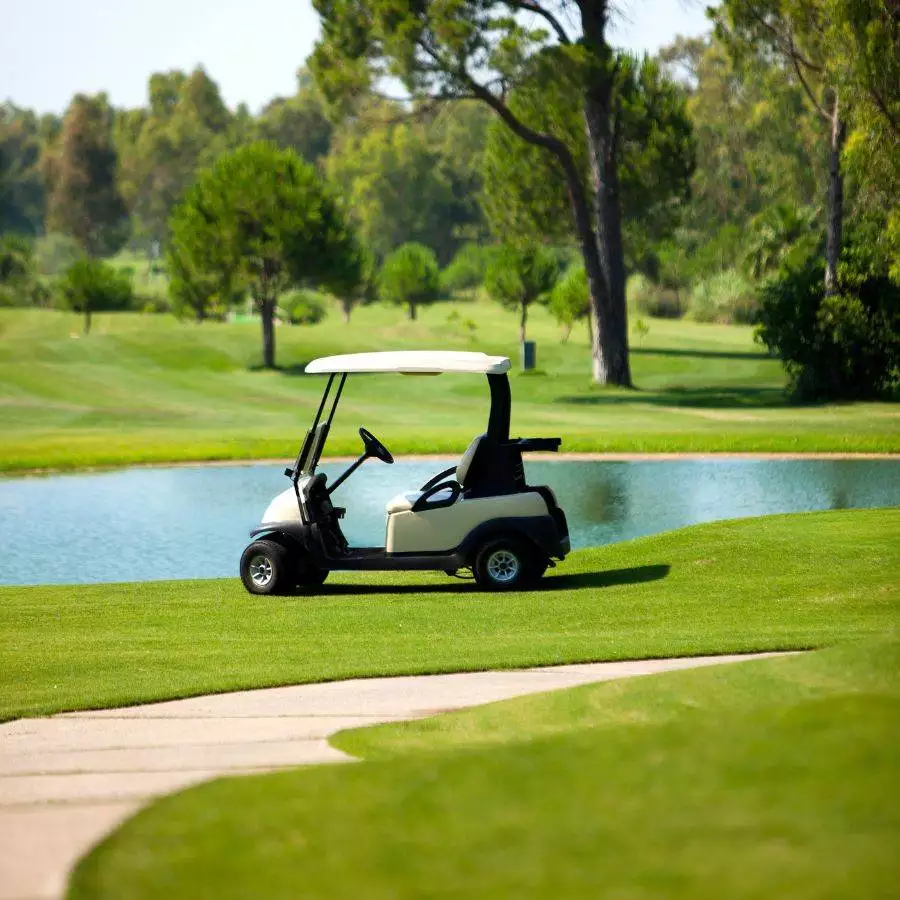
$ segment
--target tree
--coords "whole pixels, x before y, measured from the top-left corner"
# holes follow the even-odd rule
[[[42,165],[47,185],[47,230],[57,230],[75,237],[84,252],[91,256],[110,255],[121,247],[127,236],[126,210],[116,183],[117,156],[112,137],[113,113],[104,94],[93,97],[76,95],[65,114],[59,134],[45,148]]]
[[[799,207],[813,205],[825,187],[818,116],[809,109],[803,90],[784,59],[746,55],[735,61],[724,42],[713,34],[705,38],[679,39],[659,52],[659,60],[672,77],[678,77],[688,91],[687,112],[692,126],[696,150],[696,167],[691,180],[691,196],[683,211],[680,227],[695,253],[724,228],[743,230],[749,221],[768,207],[779,203]],[[737,253],[722,268],[736,261]]]
[[[621,54],[616,58],[619,69],[619,153],[618,166],[623,228],[627,243],[624,260],[627,270],[644,269],[650,245],[672,234],[682,201],[687,199],[694,160],[692,129],[686,113],[686,91],[665,77],[656,61]],[[489,129],[484,161],[484,201],[493,232],[499,236],[517,235],[531,239],[544,235],[570,242],[576,235],[569,215],[565,174],[553,156],[523,142],[499,122]],[[570,70],[568,83],[554,69],[552,79],[537,65],[533,77],[521,83],[509,98],[509,106],[528,126],[560,136],[574,151],[580,168],[588,168],[588,148],[578,90],[578,72]]]
[[[844,244],[838,275],[838,293],[825,295],[824,265],[820,252],[812,253],[799,267],[782,270],[779,277],[765,284],[761,292],[758,337],[770,350],[781,358],[789,374],[789,391],[797,400],[810,401],[887,397],[900,388],[900,286],[888,280],[885,263],[875,254],[869,236],[851,232]]]
[[[630,385],[618,158],[621,136],[620,68],[605,36],[610,13],[609,0],[582,0],[563,9],[547,0],[456,0],[452,3],[400,4],[385,0],[313,0],[322,20],[322,34],[310,62],[321,89],[333,103],[367,90],[385,74],[398,78],[414,100],[425,102],[470,98],[486,103],[518,137],[554,156],[563,172],[572,215],[589,282],[596,326],[592,345],[593,375],[596,382]],[[577,159],[577,150],[556,134],[529,127],[507,101],[511,89],[534,70],[535,63],[542,66],[548,81],[570,80],[574,69],[587,137],[587,178]],[[570,31],[570,18],[580,18],[577,40]],[[525,26],[525,13],[530,24],[538,21],[543,28]]]
[[[184,261],[186,277],[215,279],[219,296],[229,296],[236,290],[249,290],[261,317],[263,363],[268,369],[275,366],[274,314],[279,295],[292,285],[317,282],[336,291],[351,290],[358,282],[360,261],[357,244],[335,200],[326,189],[314,167],[301,161],[294,151],[260,141],[222,155],[212,168],[201,173],[181,204],[175,208],[170,223],[170,258]]]
[[[519,342],[525,342],[528,309],[534,302],[549,302],[549,294],[557,279],[559,271],[557,258],[551,250],[533,242],[502,245],[493,255],[485,275],[484,286],[490,296],[506,308],[519,311]]]
[[[824,291],[829,296],[839,293],[837,270],[840,256],[844,216],[844,183],[841,158],[847,131],[847,94],[843,93],[832,64],[833,49],[826,36],[829,14],[825,0],[724,0],[717,15],[717,32],[727,43],[737,58],[749,55],[779,58],[789,67],[804,91],[812,108],[823,120],[828,143],[828,177]]]
[[[164,243],[168,219],[173,208],[194,181],[200,168],[209,164],[228,147],[234,122],[220,95],[218,87],[201,67],[188,74],[178,71],[153,74],[149,81],[149,109],[135,110],[119,115],[116,127],[116,141],[121,159],[119,182],[122,194],[127,204],[136,236],[147,241]]]
[[[407,305],[408,317],[411,321],[416,319],[418,306],[436,301],[439,296],[439,270],[436,256],[430,248],[418,243],[410,242],[399,247],[387,256],[381,270],[379,280],[379,295],[383,301],[396,305]]]
[[[562,343],[567,342],[574,323],[582,319],[588,319],[590,335],[590,307],[587,277],[582,264],[572,264],[555,284],[550,297],[550,310],[554,317],[564,328]]]
[[[382,259],[401,244],[415,242],[431,247],[442,261],[449,261],[457,244],[453,235],[457,203],[452,184],[444,172],[440,155],[431,145],[421,124],[412,122],[384,123],[396,111],[388,107],[381,110],[383,121],[379,124],[364,118],[365,128],[354,122],[341,133],[326,161],[326,170],[330,181],[338,187],[346,199],[364,242]]]
[[[33,113],[18,108],[9,103],[0,104],[0,234],[12,232],[27,235],[39,234],[43,228],[45,198],[43,181],[39,168],[41,148],[40,124]]]
[[[84,315],[84,333],[88,334],[90,330],[92,313],[100,311],[115,311],[127,309],[132,299],[132,287],[130,279],[108,264],[96,259],[84,258],[72,264],[59,283],[60,294],[66,306],[71,310]]]
[[[314,80],[304,68],[297,71],[298,91],[291,97],[279,97],[267,104],[255,122],[256,133],[260,139],[271,141],[281,147],[294,149],[301,158],[313,164],[326,156],[331,144],[333,126],[326,113],[325,105],[316,88]]]
[[[752,278],[760,280],[787,264],[792,257],[797,260],[806,259],[818,242],[814,227],[814,211],[809,208],[798,208],[783,202],[767,208],[751,221],[746,249],[745,268]]]

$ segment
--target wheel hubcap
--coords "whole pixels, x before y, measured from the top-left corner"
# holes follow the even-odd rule
[[[520,563],[515,554],[507,550],[498,550],[491,554],[487,562],[487,569],[490,576],[497,583],[506,584],[515,580],[519,574]]]
[[[262,554],[253,556],[248,566],[251,579],[256,587],[265,587],[271,582],[273,575],[273,567],[270,559]]]

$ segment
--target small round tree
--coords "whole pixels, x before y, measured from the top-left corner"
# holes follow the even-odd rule
[[[439,296],[439,269],[437,259],[433,251],[421,244],[413,242],[402,245],[386,257],[379,278],[379,294],[382,300],[389,303],[407,306],[409,320],[415,320],[418,306],[436,301]]]
[[[589,311],[590,307],[589,288],[583,264],[577,263],[569,267],[553,288],[550,297],[550,310],[554,317],[564,328],[563,343],[567,341],[575,322],[588,317],[590,331]]]
[[[227,297],[235,290],[249,290],[261,317],[264,367],[275,367],[274,315],[279,295],[295,284],[321,284],[337,293],[354,289],[360,275],[360,253],[353,233],[315,168],[301,161],[294,151],[260,141],[221,156],[212,168],[202,173],[170,218],[170,262],[177,260],[185,278],[205,279],[198,287],[199,294],[215,283],[218,296]]]
[[[535,302],[546,302],[557,279],[559,270],[557,258],[552,251],[536,243],[505,244],[494,253],[485,275],[484,285],[489,295],[506,308],[518,311],[520,316],[520,341],[525,342],[528,308]]]
[[[65,305],[73,311],[84,315],[84,334],[90,331],[92,313],[100,311],[115,311],[127,309],[131,303],[133,292],[130,278],[100,260],[83,258],[71,265],[58,284],[60,295]]]

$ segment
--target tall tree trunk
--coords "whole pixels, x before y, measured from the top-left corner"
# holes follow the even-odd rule
[[[275,298],[264,296],[259,304],[261,319],[263,350],[263,364],[266,369],[273,369],[275,365],[275,345],[274,322]]]
[[[527,314],[527,304],[522,302],[520,309],[520,317],[519,334],[520,344],[525,342],[526,338]]]
[[[85,335],[89,334],[91,325],[91,311],[90,306],[86,304],[84,308],[84,333]]]
[[[408,317],[410,321],[416,320],[417,314],[416,303],[411,301],[408,305]]]
[[[845,137],[846,127],[841,117],[837,89],[835,91],[832,114],[829,155],[829,174],[826,243],[825,296],[831,296],[838,293],[837,272],[841,249],[843,214],[843,180],[840,157]]]
[[[628,352],[627,313],[625,298],[625,272],[621,222],[621,210],[617,169],[617,136],[613,128],[615,77],[612,56],[605,34],[608,12],[606,0],[583,0],[580,4],[585,42],[598,61],[586,87],[583,108],[587,138],[591,186],[594,200],[593,217],[599,284],[588,274],[592,306],[596,311],[593,341],[593,377],[596,382],[628,387],[632,385]],[[588,240],[579,230],[582,246]]]
[[[341,300],[341,305],[344,323],[349,325],[351,318],[351,314],[353,307],[353,303],[351,298],[344,296]]]

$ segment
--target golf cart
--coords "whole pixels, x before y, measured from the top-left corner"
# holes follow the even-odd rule
[[[481,588],[503,590],[537,582],[554,560],[562,560],[570,549],[567,521],[550,487],[526,485],[521,453],[529,451],[558,451],[560,438],[509,439],[510,413],[509,359],[471,352],[400,351],[342,355],[317,359],[307,365],[305,373],[329,375],[323,397],[293,466],[284,470],[292,485],[269,504],[240,561],[240,575],[249,593],[278,594],[321,586],[331,570],[437,570],[452,575],[469,567]],[[360,373],[391,373],[433,375],[452,372],[487,375],[491,402],[487,433],[475,437],[457,464],[435,475],[416,491],[396,495],[387,505],[386,546],[377,548],[350,547],[338,523],[346,511],[332,505],[331,496],[368,458],[392,465],[392,454],[369,430],[359,428],[364,452],[329,486],[326,475],[316,472],[348,375]]]

